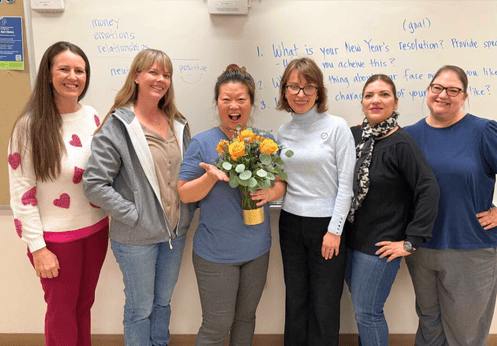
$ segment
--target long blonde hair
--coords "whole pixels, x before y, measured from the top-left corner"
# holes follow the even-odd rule
[[[155,61],[162,68],[166,68],[170,71],[171,77],[171,83],[167,92],[160,100],[158,106],[164,112],[171,128],[174,133],[174,119],[175,117],[186,120],[186,118],[180,113],[176,107],[174,99],[174,91],[172,79],[173,73],[173,68],[171,60],[163,51],[152,49],[145,49],[137,54],[133,61],[129,72],[123,86],[117,94],[113,105],[105,117],[100,128],[96,130],[96,134],[111,114],[117,109],[125,106],[130,103],[135,103],[138,96],[138,86],[134,80],[137,73],[150,69]],[[188,124],[186,126],[188,133],[190,132]]]

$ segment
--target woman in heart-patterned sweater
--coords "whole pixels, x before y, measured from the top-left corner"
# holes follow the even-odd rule
[[[91,345],[90,310],[94,300],[96,286],[108,246],[108,219],[106,213],[88,201],[83,193],[82,178],[90,152],[91,136],[101,122],[94,108],[79,103],[85,94],[89,84],[90,70],[88,59],[80,48],[68,42],[58,42],[47,49],[41,61],[35,87],[26,107],[14,126],[10,143],[8,159],[11,202],[17,234],[27,243],[29,258],[41,282],[47,307],[45,319],[45,345]]]

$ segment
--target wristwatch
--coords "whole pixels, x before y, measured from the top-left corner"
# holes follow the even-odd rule
[[[416,250],[417,249],[413,248],[412,243],[407,240],[405,240],[403,246],[404,250],[412,254],[413,253],[416,251]]]

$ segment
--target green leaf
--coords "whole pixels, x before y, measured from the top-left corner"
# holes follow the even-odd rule
[[[235,188],[239,186],[239,181],[238,177],[234,172],[230,172],[229,181],[229,183],[230,187]]]
[[[269,172],[267,172],[267,174],[266,178],[270,180],[274,180],[275,179],[275,175]]]
[[[262,178],[267,176],[268,173],[264,170],[262,169],[258,169],[260,170],[256,171],[256,173],[259,177],[263,177]]]
[[[272,160],[271,161],[271,156],[269,154],[265,153],[261,153],[260,155],[260,159],[263,164],[268,165],[270,164]]]
[[[287,150],[286,152],[285,150],[285,156],[287,156],[289,158],[293,156],[294,154],[295,153],[291,150]]]
[[[260,187],[263,189],[267,189],[271,187],[271,183],[269,179],[261,179],[259,182]]]
[[[268,166],[265,167],[265,168],[268,172],[275,173],[276,173],[276,168],[270,165]]]
[[[223,161],[222,168],[228,171],[232,168],[232,164],[229,164],[231,163],[225,161],[224,163]]]
[[[251,191],[254,192],[257,190],[258,183],[257,180],[253,177],[251,177],[248,181],[249,185],[247,185],[251,188],[256,187],[255,191]]]
[[[240,180],[245,181],[249,179],[251,176],[252,178],[252,173],[248,170],[247,170],[243,172],[239,175]],[[244,186],[246,186],[245,184]]]
[[[277,175],[283,180],[287,180],[288,178],[288,176],[286,172],[283,171]]]
[[[276,156],[273,161],[274,162],[279,165],[284,165],[284,163],[282,159],[280,158],[282,157]]]
[[[241,173],[245,170],[245,166],[244,164],[240,164],[236,166],[235,170],[237,173]]]
[[[245,180],[239,179],[239,182],[241,186],[243,186],[248,187],[249,185],[249,179]]]

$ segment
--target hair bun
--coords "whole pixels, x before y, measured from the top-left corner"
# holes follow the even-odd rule
[[[232,71],[240,71],[244,73],[247,73],[246,69],[243,65],[243,67],[239,67],[238,65],[233,63],[233,64],[228,65],[225,70],[225,72]]]

